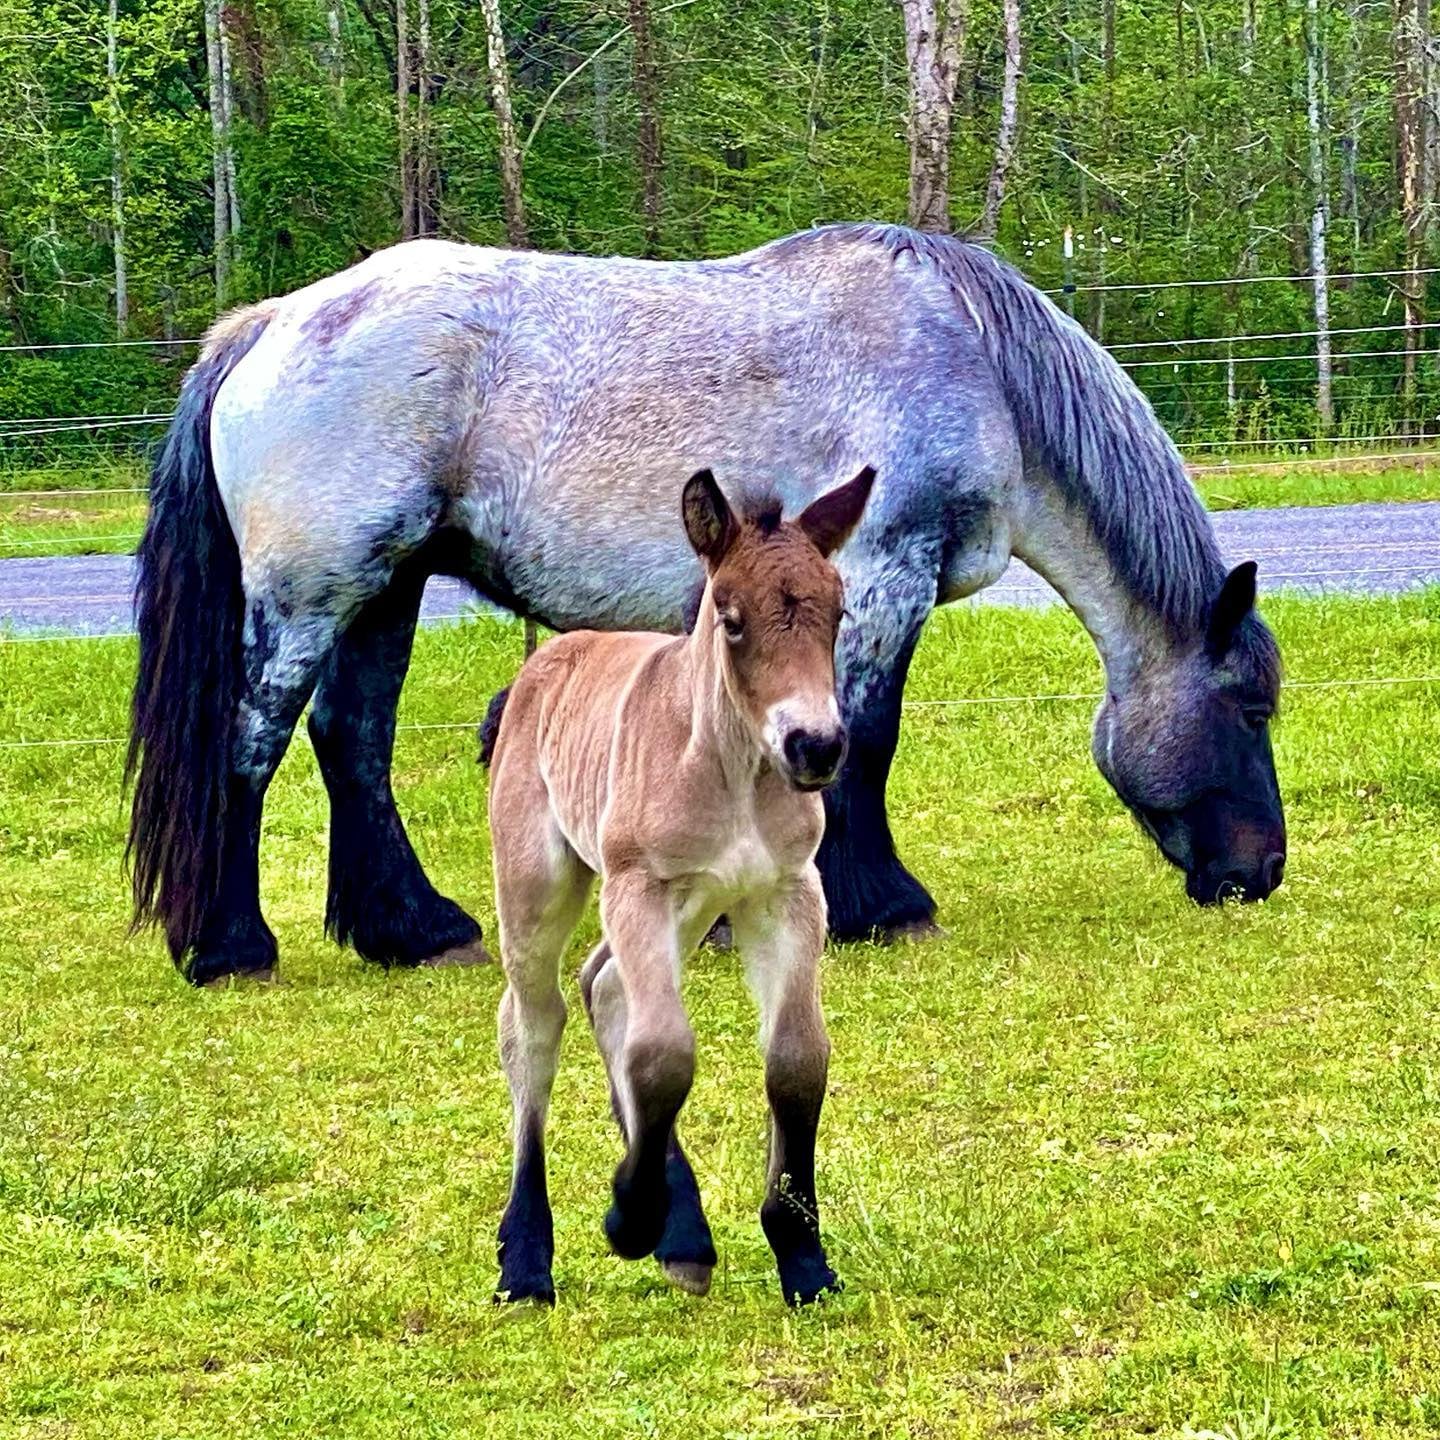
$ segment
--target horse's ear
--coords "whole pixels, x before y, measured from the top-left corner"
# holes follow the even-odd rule
[[[696,553],[712,565],[718,564],[733,542],[739,529],[734,513],[710,470],[706,468],[695,473],[686,483],[682,496],[682,516],[687,536]]]
[[[1226,577],[1212,606],[1207,624],[1206,649],[1217,658],[1227,652],[1241,623],[1255,606],[1257,565],[1254,560],[1243,562],[1230,571]]]
[[[875,477],[875,469],[867,465],[849,482],[828,492],[812,502],[795,523],[827,558],[844,544],[858,524],[870,494]]]

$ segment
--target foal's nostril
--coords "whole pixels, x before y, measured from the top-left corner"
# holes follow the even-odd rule
[[[783,747],[786,760],[795,778],[807,782],[827,782],[834,777],[842,759],[845,747],[844,732],[822,734],[796,729],[786,736]]]

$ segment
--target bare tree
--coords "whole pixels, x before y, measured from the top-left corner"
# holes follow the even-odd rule
[[[997,232],[1000,212],[1005,196],[1008,173],[1013,162],[1018,122],[1018,89],[1021,70],[1020,0],[1004,0],[1004,66],[999,124],[982,217],[975,232],[978,239],[993,240]]]
[[[659,252],[661,204],[661,173],[663,158],[659,106],[659,82],[650,12],[648,0],[629,0],[629,19],[633,42],[634,83],[639,113],[639,125],[637,138],[638,158],[642,182],[642,210],[644,221],[644,255],[654,258]]]
[[[111,233],[114,269],[116,330],[118,337],[124,338],[128,328],[128,283],[127,279],[123,174],[124,161],[118,81],[118,0],[109,0],[107,35],[107,104],[111,145],[111,181],[112,215]]]
[[[508,65],[499,9],[499,0],[480,0],[486,33],[488,77],[491,103],[497,120],[501,181],[507,242],[516,247],[525,247],[529,244],[523,197],[523,159],[516,133],[511,102]]]
[[[1310,250],[1316,336],[1317,384],[1317,412],[1321,433],[1328,433],[1334,424],[1327,248],[1328,188],[1325,158],[1325,73],[1324,40],[1318,0],[1307,0],[1305,32],[1307,119],[1309,150],[1309,180],[1311,195]]]
[[[409,103],[411,87],[411,47],[409,33],[409,0],[395,0],[395,47],[396,111],[400,189],[400,232],[402,240],[412,238],[416,235],[416,196],[413,137]]]
[[[1394,97],[1406,273],[1402,282],[1405,330],[1404,395],[1413,398],[1422,313],[1422,269],[1426,219],[1427,178],[1424,169],[1427,150],[1426,78],[1426,50],[1429,26],[1429,0],[1395,0],[1393,34],[1395,65]]]
[[[961,65],[965,35],[966,0],[900,0],[905,24],[909,101],[907,128],[910,158],[908,212],[910,223],[920,229],[938,231],[950,230],[950,142],[957,81]]]
[[[208,79],[208,98],[212,128],[213,214],[213,243],[217,309],[223,309],[230,300],[230,272],[232,219],[237,216],[230,189],[234,170],[228,124],[229,105],[225,80],[226,70],[219,0],[204,0],[204,18]]]
[[[438,196],[436,192],[437,171],[434,161],[431,104],[431,86],[432,72],[430,0],[417,0],[418,35],[415,55],[416,85],[414,132],[415,218],[414,233],[418,236],[434,235],[438,227]]]

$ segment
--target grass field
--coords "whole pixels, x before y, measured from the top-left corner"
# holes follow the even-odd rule
[[[146,497],[134,489],[146,485],[146,471],[138,463],[108,460],[91,467],[74,465],[37,470],[0,470],[0,558],[61,554],[125,553],[133,550],[146,515]],[[1328,505],[1366,501],[1440,500],[1440,463],[1348,463],[1343,466],[1277,468],[1273,455],[1257,461],[1241,455],[1223,473],[1197,472],[1194,482],[1211,510],[1290,505]]]
[[[13,748],[16,739],[120,735],[134,650],[125,642],[0,643],[0,952],[0,1436],[21,1437],[921,1436],[1018,1435],[1395,1436],[1434,1433],[1440,1417],[1440,685],[1291,688],[1276,738],[1292,833],[1287,883],[1266,906],[1197,911],[1107,791],[1087,758],[1088,703],[1064,700],[909,709],[891,796],[903,853],[939,896],[947,940],[900,951],[853,945],[828,954],[824,994],[835,1050],[819,1163],[825,1230],[846,1294],[805,1314],[785,1311],[758,1223],[765,1118],[753,1018],[733,957],[705,951],[691,963],[686,992],[700,1039],[700,1074],[683,1122],[722,1256],[713,1293],[700,1302],[607,1255],[599,1226],[616,1151],[598,1058],[575,1001],[557,1093],[552,1158],[561,1302],[553,1313],[495,1308],[493,1239],[508,1180],[507,1100],[493,1045],[496,972],[380,974],[321,939],[327,807],[308,748],[287,757],[268,808],[263,890],[289,986],[191,993],[152,939],[127,940],[116,747]],[[988,609],[939,617],[922,644],[909,698],[1069,694],[1098,687],[1094,655],[1069,615]],[[1440,676],[1440,591],[1387,600],[1276,601],[1271,607],[1294,681]],[[487,841],[473,735],[465,729],[402,732],[396,789],[431,873],[490,925]],[[413,725],[473,720],[518,659],[517,631],[486,621],[422,636],[402,719]]]

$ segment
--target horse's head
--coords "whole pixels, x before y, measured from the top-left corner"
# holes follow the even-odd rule
[[[684,486],[682,512],[687,536],[706,567],[707,586],[696,623],[697,638],[715,635],[727,691],[754,738],[779,773],[799,790],[816,790],[835,781],[848,743],[836,699],[834,649],[843,609],[842,581],[828,557],[844,543],[859,521],[875,477],[867,466],[854,479],[818,498],[794,521],[783,521],[778,503],[737,518],[708,468],[695,474]]]
[[[1146,666],[1124,697],[1108,695],[1097,716],[1092,745],[1098,767],[1167,858],[1186,873],[1187,894],[1206,905],[1233,896],[1248,900],[1264,900],[1281,882],[1286,854],[1286,829],[1268,731],[1278,702],[1279,660],[1273,636],[1254,612],[1256,566],[1248,561],[1229,573],[1212,603],[1203,634],[1162,661]]]

